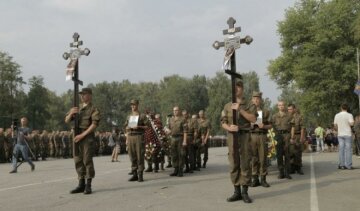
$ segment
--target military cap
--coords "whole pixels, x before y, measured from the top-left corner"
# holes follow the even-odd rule
[[[90,88],[82,88],[82,90],[78,93],[81,94],[92,94],[92,89]]]
[[[257,91],[253,91],[252,96],[253,97],[260,97],[261,98],[262,97],[262,93]]]
[[[138,105],[139,103],[139,101],[134,99],[133,98],[130,102],[130,104],[134,104]]]

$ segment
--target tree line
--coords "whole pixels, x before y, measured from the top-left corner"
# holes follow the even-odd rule
[[[88,86],[93,89],[93,103],[100,109],[102,118],[98,130],[103,131],[111,131],[112,127],[117,127],[121,129],[130,110],[130,99],[138,99],[140,102],[140,110],[144,112],[148,111],[161,114],[163,121],[165,121],[167,115],[171,114],[173,106],[178,106],[182,109],[186,110],[191,114],[197,114],[200,110],[204,110],[212,125],[212,134],[223,134],[224,132],[220,127],[220,116],[224,105],[231,100],[231,85],[229,77],[224,72],[218,72],[214,78],[208,78],[203,75],[196,75],[191,78],[188,78],[177,75],[166,76],[159,82],[145,82],[133,83],[128,80],[108,82],[93,83]],[[22,79],[20,67],[7,53],[0,52],[0,99],[2,103],[0,105],[0,127],[9,127],[12,120],[24,115],[29,118],[29,126],[35,129],[44,130],[69,130],[69,125],[64,124],[64,116],[68,110],[72,107],[73,99],[73,90],[69,90],[62,94],[58,95],[44,86],[44,80],[43,76],[33,76],[26,82]],[[259,78],[256,72],[252,71],[243,74],[246,91],[245,95],[250,99],[252,91],[259,91]],[[28,93],[24,92],[23,87],[27,82],[30,88]],[[270,100],[266,99],[267,105],[270,106]]]

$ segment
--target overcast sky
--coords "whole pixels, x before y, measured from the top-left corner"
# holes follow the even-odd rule
[[[277,31],[277,22],[283,20],[285,9],[294,5],[295,0],[140,0],[8,0],[1,0],[0,5],[0,51],[8,52],[21,67],[26,82],[32,76],[43,75],[45,86],[59,94],[73,87],[72,82],[65,82],[65,68],[68,62],[63,59],[62,55],[65,51],[69,51],[69,44],[72,40],[73,33],[77,31],[84,42],[83,48],[88,47],[92,53],[87,57],[82,57],[80,61],[80,79],[84,80],[84,85],[105,81],[121,81],[128,78],[131,82],[149,81],[158,82],[165,76],[176,74],[186,77],[191,77],[196,74],[212,77],[220,70],[223,61],[224,51],[213,49],[211,45],[216,40],[223,41],[222,30],[228,27],[226,21],[231,16],[237,20],[236,26],[241,26],[242,30],[240,36],[251,35],[255,41],[249,46],[244,45],[237,52],[237,72],[256,71],[260,78],[260,90],[275,103],[280,92],[275,83],[270,80],[266,73],[269,60],[273,59],[280,55],[279,38]]]

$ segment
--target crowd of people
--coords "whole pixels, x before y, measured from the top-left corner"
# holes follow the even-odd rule
[[[32,130],[30,133],[26,143],[29,149],[29,157],[34,161],[45,160],[49,158],[55,159],[58,158],[73,158],[73,149],[72,145],[73,133],[72,131],[46,131]],[[119,133],[118,130],[111,132],[103,132],[97,131],[95,134],[95,141],[94,143],[95,147],[94,156],[108,155],[117,154],[125,153],[126,148],[125,145],[125,137],[124,133]],[[13,149],[15,144],[11,134],[11,128],[4,129],[0,127],[0,163],[12,162]]]
[[[45,160],[49,157],[58,158],[74,158],[79,184],[71,193],[77,193],[92,194],[91,182],[95,175],[95,171],[92,158],[98,155],[111,155],[111,162],[118,162],[119,153],[127,151],[131,162],[130,182],[136,181],[143,182],[144,178],[143,172],[157,172],[164,170],[166,159],[168,168],[173,168],[172,176],[183,177],[185,173],[193,173],[207,166],[211,124],[202,110],[192,116],[186,111],[174,105],[172,114],[168,115],[164,126],[159,115],[149,112],[139,112],[139,100],[131,100],[131,109],[122,129],[115,129],[111,132],[94,132],[100,120],[100,111],[91,104],[92,90],[86,87],[80,92],[83,103],[80,108],[76,107],[70,109],[65,118],[65,122],[70,123],[74,118],[76,113],[80,113],[79,118],[80,131],[76,135],[71,131],[61,131],[47,132],[31,131],[27,126],[27,119],[23,116],[20,128],[0,129],[0,162],[13,162],[13,170],[9,173],[16,173],[18,155],[22,154],[22,158],[30,164],[32,172],[36,167],[31,161],[40,159]],[[266,179],[269,162],[269,148],[274,147],[276,151],[277,166],[279,171],[278,179],[292,179],[291,174],[303,175],[302,154],[309,139],[311,143],[309,147],[315,146],[315,151],[321,152],[330,151],[339,151],[339,169],[353,169],[350,151],[353,139],[359,153],[360,125],[360,115],[353,119],[352,115],[347,112],[347,105],[343,104],[339,113],[335,117],[332,127],[324,129],[319,125],[307,134],[302,116],[293,103],[286,106],[284,101],[278,101],[278,112],[273,114],[262,106],[262,92],[253,92],[251,102],[247,102],[243,97],[243,83],[239,80],[236,84],[236,92],[237,102],[226,104],[221,114],[220,126],[227,131],[227,141],[230,179],[234,186],[234,193],[226,200],[230,202],[242,200],[246,203],[253,202],[248,193],[249,187],[261,186],[266,188],[270,187]],[[28,152],[32,158],[28,160]]]

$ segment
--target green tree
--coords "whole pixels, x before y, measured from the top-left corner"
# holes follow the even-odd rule
[[[331,122],[341,103],[346,102],[352,107],[354,112],[358,107],[358,101],[357,96],[353,94],[354,85],[357,79],[356,66],[356,48],[359,44],[358,35],[359,25],[358,27],[359,17],[360,1],[356,0],[334,0],[330,1],[316,0],[299,0],[294,7],[287,9],[284,21],[279,22],[278,29],[281,39],[280,43],[282,50],[282,55],[270,62],[268,69],[269,75],[282,89],[294,83],[301,94],[298,102],[304,115],[316,116],[323,122],[327,123]]]
[[[17,118],[21,115],[24,115],[24,110],[22,106],[24,102],[23,103],[24,98],[24,94],[22,86],[25,84],[21,75],[20,65],[14,61],[12,57],[6,53],[0,51],[0,113],[0,122],[1,126],[5,127],[9,127],[13,118]]]
[[[220,123],[221,113],[225,104],[231,101],[231,82],[229,78],[225,73],[221,72],[217,72],[215,77],[208,80],[208,89],[209,101],[209,105],[206,109],[206,114],[208,119],[209,117],[211,124],[212,128],[211,129],[211,134],[215,135],[218,134],[225,134],[225,132],[221,127]]]
[[[50,118],[51,116],[48,110],[48,108],[50,101],[48,93],[48,90],[42,85],[44,85],[43,78],[42,76],[33,76],[33,77],[29,79],[30,90],[26,99],[26,110],[27,116],[29,119],[30,126],[34,129],[44,129],[46,120]]]

